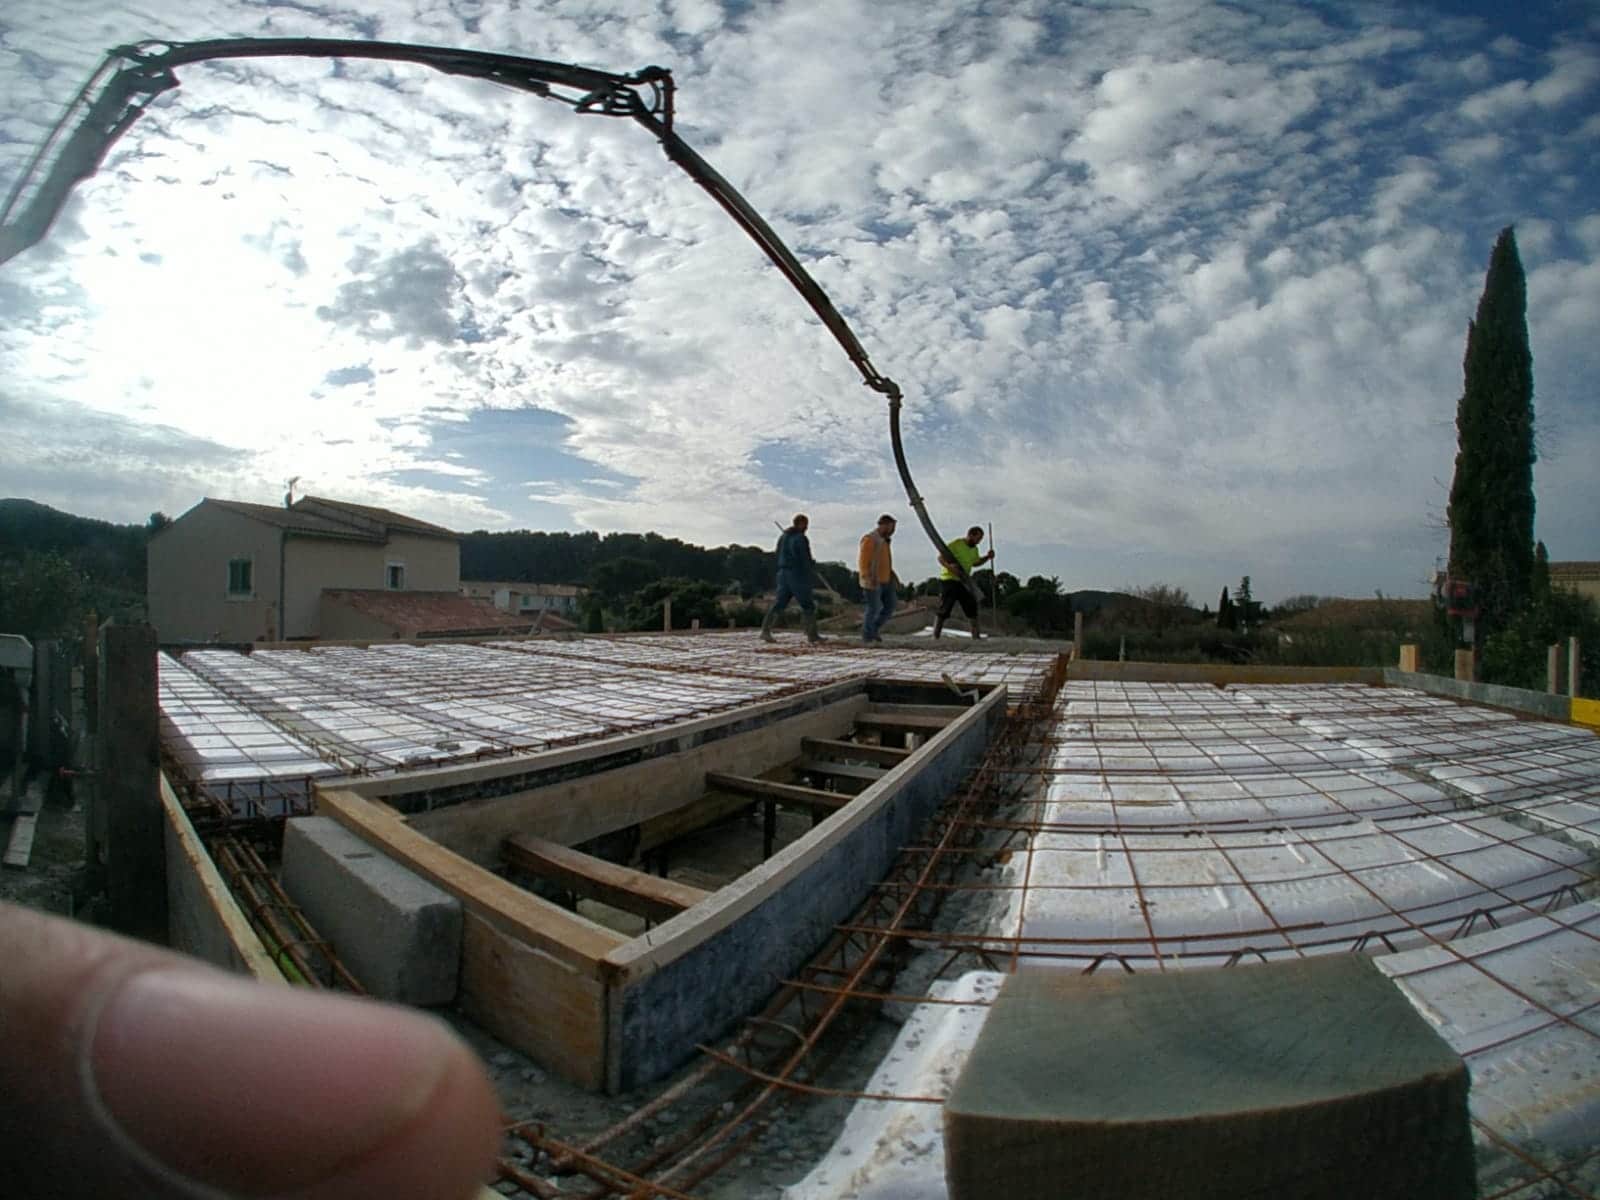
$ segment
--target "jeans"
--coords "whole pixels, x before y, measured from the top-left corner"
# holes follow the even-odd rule
[[[864,589],[865,608],[863,626],[863,641],[871,641],[878,640],[880,628],[892,617],[896,602],[896,592],[893,582]]]
[[[797,601],[801,610],[808,614],[814,610],[814,601],[811,581],[808,573],[795,569],[780,569],[777,574],[777,585],[775,601],[770,611],[774,614],[780,614],[786,609],[791,598]]]

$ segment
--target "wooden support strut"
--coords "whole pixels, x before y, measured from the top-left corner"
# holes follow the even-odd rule
[[[707,891],[597,858],[551,841],[525,834],[513,834],[506,838],[502,846],[505,859],[512,866],[556,882],[578,894],[655,922],[667,920],[712,894]]]
[[[947,717],[916,714],[899,714],[881,711],[870,711],[857,716],[855,723],[857,728],[882,732],[909,732],[921,734],[935,733],[946,727],[954,717]]]
[[[844,763],[821,758],[804,757],[794,762],[794,769],[802,773],[822,776],[866,786],[882,778],[888,771],[885,767]]]
[[[707,773],[706,780],[707,789],[718,789],[761,798],[787,802],[799,806],[836,810],[844,807],[854,800],[853,796],[813,788],[750,777],[718,773]]]
[[[900,748],[832,739],[804,737],[801,743],[802,752],[807,755],[876,763],[891,767],[896,766],[910,755],[910,751]]]

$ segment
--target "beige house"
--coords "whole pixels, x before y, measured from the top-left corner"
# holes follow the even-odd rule
[[[577,615],[581,598],[588,589],[574,585],[519,582],[463,581],[459,587],[464,596],[489,600],[497,609],[522,614],[550,613],[570,620]]]
[[[1600,562],[1571,561],[1567,562],[1550,562],[1549,567],[1551,586],[1565,588],[1600,602]]]
[[[149,618],[162,642],[243,642],[322,637],[323,591],[337,589],[459,593],[459,537],[449,530],[387,510],[307,496],[286,508],[206,498],[151,537],[147,553]]]

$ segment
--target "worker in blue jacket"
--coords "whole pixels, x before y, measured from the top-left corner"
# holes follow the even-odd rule
[[[765,615],[761,629],[761,638],[767,642],[773,642],[772,628],[778,617],[786,608],[791,598],[797,600],[804,616],[806,637],[810,643],[820,642],[811,580],[815,569],[807,534],[809,522],[806,514],[797,514],[788,528],[784,529],[777,543],[777,585],[774,603]]]

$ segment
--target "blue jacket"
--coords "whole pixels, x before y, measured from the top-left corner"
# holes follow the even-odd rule
[[[807,535],[791,526],[784,530],[777,543],[777,566],[779,571],[797,571],[808,573],[814,568]]]

